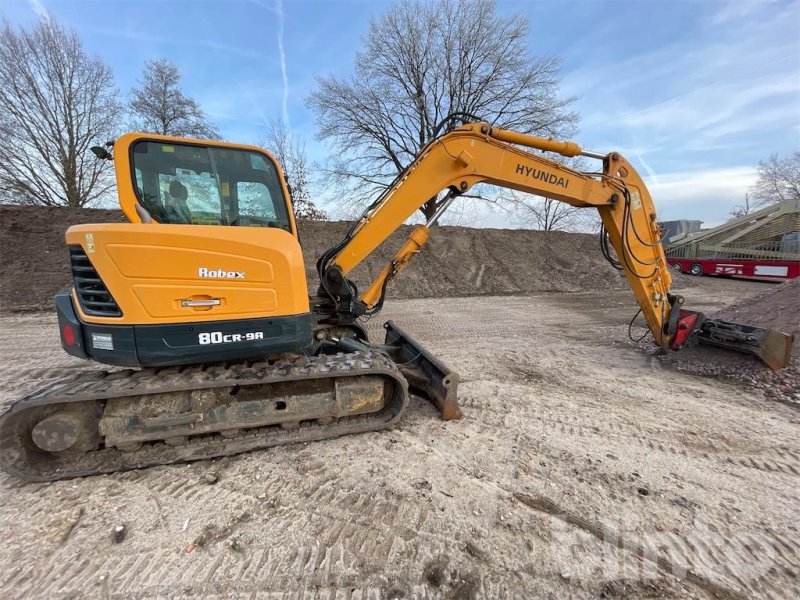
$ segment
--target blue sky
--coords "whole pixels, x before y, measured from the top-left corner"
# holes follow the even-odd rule
[[[768,0],[576,1],[498,2],[499,13],[522,12],[531,21],[530,46],[533,55],[554,54],[564,58],[562,92],[576,97],[581,120],[575,141],[594,151],[621,150],[647,178],[662,219],[697,218],[709,225],[722,222],[733,205],[741,202],[755,178],[755,165],[773,153],[785,154],[800,150],[800,3]],[[0,12],[14,24],[29,26],[45,13],[79,32],[89,52],[101,54],[114,70],[119,88],[127,92],[135,82],[146,59],[166,57],[182,69],[186,91],[198,99],[229,141],[259,142],[271,117],[285,117],[298,136],[305,140],[312,159],[322,161],[332,150],[316,141],[313,117],[303,102],[320,74],[348,75],[371,18],[386,3],[365,1],[247,0],[3,0]],[[503,213],[486,213],[480,221],[499,227],[508,222]]]

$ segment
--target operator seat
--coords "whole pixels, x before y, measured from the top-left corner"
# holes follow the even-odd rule
[[[187,204],[188,192],[185,186],[177,180],[173,180],[170,184],[168,194],[164,200],[165,211],[168,222],[175,224],[192,224],[191,213]]]

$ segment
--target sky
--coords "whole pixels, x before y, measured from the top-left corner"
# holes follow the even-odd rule
[[[701,219],[707,227],[723,222],[756,180],[756,164],[774,153],[785,155],[800,149],[800,2],[756,0],[499,1],[499,14],[523,14],[531,23],[529,45],[532,56],[557,55],[563,59],[561,95],[574,96],[581,123],[573,139],[587,149],[603,153],[615,150],[626,156],[645,177],[662,220]],[[16,26],[31,27],[39,17],[51,17],[78,31],[89,53],[101,55],[114,71],[118,88],[126,94],[136,83],[146,59],[168,58],[182,70],[184,91],[197,99],[227,140],[246,143],[262,142],[269,120],[281,117],[306,144],[311,160],[322,163],[337,150],[315,139],[314,117],[304,104],[319,75],[350,75],[356,53],[362,46],[370,19],[387,5],[380,1],[241,0],[0,0],[0,14]],[[488,226],[513,226],[504,212],[486,208],[468,220]],[[323,206],[336,216],[336,198],[321,190]]]

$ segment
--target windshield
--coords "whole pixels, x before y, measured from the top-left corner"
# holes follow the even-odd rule
[[[277,227],[291,232],[287,208],[275,166],[266,155],[248,150],[151,141],[137,141],[132,148],[132,162],[136,194],[140,203],[149,213],[159,223]]]

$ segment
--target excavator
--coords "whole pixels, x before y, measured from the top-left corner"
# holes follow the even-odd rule
[[[409,388],[430,398],[445,419],[461,418],[457,397],[458,376],[393,321],[386,322],[384,343],[371,341],[361,323],[383,308],[387,287],[422,249],[433,227],[456,199],[480,183],[514,189],[600,212],[600,252],[626,277],[656,345],[668,352],[701,342],[755,355],[775,370],[788,364],[793,338],[780,332],[712,319],[683,307],[684,299],[670,291],[671,282],[653,202],[641,177],[620,153],[600,154],[583,150],[577,143],[541,138],[462,118],[425,146],[412,163],[371,203],[338,243],[320,256],[316,264],[320,287],[310,296],[288,184],[276,159],[261,147],[129,132],[94,153],[114,163],[119,203],[129,223],[76,225],[65,232],[74,286],[54,297],[62,346],[69,355],[121,368],[86,371],[58,381],[11,404],[0,419],[0,467],[24,480],[47,481],[228,455],[289,443],[304,442],[387,428],[400,419],[409,402]],[[431,198],[444,193],[438,209],[424,224],[415,226],[397,254],[362,291],[353,279],[353,270]],[[596,172],[580,172],[545,156],[545,151],[567,157],[582,156],[602,162]]]

